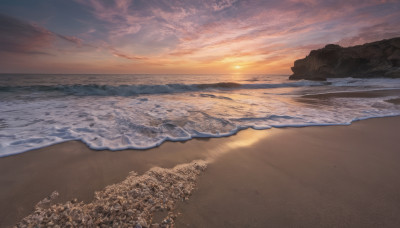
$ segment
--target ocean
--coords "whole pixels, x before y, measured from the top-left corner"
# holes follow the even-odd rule
[[[289,81],[287,75],[246,75],[240,74],[218,75],[113,75],[109,74],[99,75],[56,75],[0,74],[0,156],[6,156],[20,153],[62,142],[73,140],[79,140],[96,150],[146,149],[158,146],[167,141],[183,141],[198,137],[225,137],[247,128],[266,130],[270,128],[333,125],[347,125],[357,120],[370,118],[400,115],[400,106],[386,101],[398,96],[368,97],[334,97],[305,102],[304,95],[344,92],[400,89],[400,79],[357,79],[353,78],[331,79],[327,81]]]

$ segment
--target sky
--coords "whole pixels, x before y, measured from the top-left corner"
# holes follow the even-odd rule
[[[51,73],[150,74],[207,74],[211,73],[282,74],[290,74],[294,60],[305,57],[311,50],[321,48],[331,42],[345,47],[400,36],[400,0],[329,0],[325,1],[309,0],[282,0],[278,1],[262,0],[37,0],[1,0],[0,5],[0,73]]]

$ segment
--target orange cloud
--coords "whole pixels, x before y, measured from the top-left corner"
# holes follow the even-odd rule
[[[91,0],[87,1],[75,0],[76,6],[85,10],[85,17],[78,22],[86,25],[75,32],[71,29],[65,29],[72,34],[66,34],[48,29],[44,26],[0,14],[0,32],[4,35],[0,36],[1,69],[9,71],[39,71],[42,65],[42,72],[73,72],[158,73],[231,73],[235,65],[240,65],[242,73],[290,73],[290,68],[296,58],[301,58],[308,54],[310,50],[321,47],[328,43],[337,43],[347,46],[400,35],[400,19],[396,10],[400,5],[399,1],[371,1],[351,0],[325,1],[311,0],[255,1],[226,0],[184,1],[177,0],[165,1],[137,1],[125,0],[103,1]],[[30,56],[33,54],[41,54],[40,58]]]

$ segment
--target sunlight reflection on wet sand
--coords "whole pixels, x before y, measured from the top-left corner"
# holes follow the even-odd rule
[[[215,160],[228,153],[235,150],[247,147],[250,147],[259,142],[267,137],[271,136],[271,134],[274,134],[273,130],[263,130],[255,131],[253,130],[249,131],[245,130],[247,131],[242,131],[237,134],[234,138],[235,139],[231,138],[218,146],[217,148],[213,148],[212,150],[207,151],[207,155],[205,161],[208,163],[214,162]]]

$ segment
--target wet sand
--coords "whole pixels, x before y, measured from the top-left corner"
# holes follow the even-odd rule
[[[89,149],[84,143],[77,141],[66,142],[44,148],[12,156],[0,158],[0,227],[6,227],[14,224],[33,211],[34,205],[55,191],[59,191],[60,195],[55,202],[65,202],[74,198],[88,202],[92,201],[95,191],[101,190],[108,185],[123,181],[128,175],[131,170],[141,174],[153,167],[171,168],[179,164],[186,163],[196,160],[205,158],[202,152],[213,149],[212,145],[203,140],[193,140],[183,143],[165,143],[157,148],[142,151],[134,150],[116,151],[96,151]]]
[[[389,89],[385,90],[375,90],[367,91],[345,92],[341,92],[327,93],[307,95],[304,95],[300,97],[294,98],[295,101],[305,104],[312,105],[331,105],[331,99],[340,98],[364,98],[368,99],[368,98],[391,97],[397,97],[395,98],[391,98],[386,100],[386,102],[398,105],[400,104],[400,89]]]
[[[316,127],[273,129],[260,131],[246,130],[227,138],[199,139],[181,143],[165,143],[157,148],[144,151],[127,150],[115,152],[90,150],[83,143],[75,141],[63,143],[14,156],[0,158],[0,227],[10,226],[32,212],[35,204],[56,190],[60,193],[59,203],[76,198],[87,202],[92,200],[94,191],[100,190],[108,185],[122,181],[132,169],[140,174],[155,166],[169,168],[196,160],[206,160],[210,162],[206,171],[199,177],[198,188],[187,202],[178,205],[178,209],[182,214],[177,221],[177,227],[349,227],[398,227],[400,223],[400,180],[397,176],[400,172],[400,135],[400,117],[361,120],[349,126]]]
[[[326,99],[329,98],[374,98],[388,96],[400,96],[400,89],[389,89],[385,90],[377,90],[367,91],[347,92],[341,92],[329,93],[310,95],[305,95],[301,97],[303,98]]]
[[[209,165],[204,175],[199,178],[198,188],[187,202],[179,204],[178,209],[182,214],[177,221],[177,227],[400,227],[400,153],[400,117],[373,119],[356,122],[349,126],[314,127],[278,129],[272,129],[269,135],[246,148],[232,151]]]
[[[391,99],[387,100],[387,102],[395,104],[400,105],[400,98],[393,98],[395,99]]]

